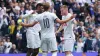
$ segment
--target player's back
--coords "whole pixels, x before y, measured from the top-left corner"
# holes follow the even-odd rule
[[[41,29],[40,33],[41,31],[41,38],[48,38],[55,37],[55,33],[54,24],[54,20],[58,17],[53,13],[47,12],[43,12],[42,14],[37,17],[37,19],[40,23]]]

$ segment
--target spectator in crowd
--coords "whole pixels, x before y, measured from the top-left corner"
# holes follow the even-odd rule
[[[81,39],[79,39],[77,43],[77,48],[76,52],[82,52],[83,50],[84,43],[83,43]]]
[[[30,4],[28,3],[26,3],[25,6],[25,15],[26,13],[30,8]]]
[[[10,39],[12,43],[17,44],[16,41],[17,28],[17,25],[16,27],[15,23],[13,19],[11,22],[11,25],[9,25],[9,29]]]
[[[17,48],[16,50],[16,45],[14,44],[12,44],[12,48],[10,49],[9,53],[14,53],[14,54],[18,53]]]
[[[86,40],[88,36],[88,34],[85,30],[82,34],[82,37],[81,38],[83,43],[85,43]]]
[[[100,8],[98,8],[98,10],[95,15],[95,23],[97,27],[99,23],[100,25]]]
[[[12,4],[14,8],[17,6],[18,6],[18,4],[16,0],[12,0]]]
[[[4,53],[9,53],[9,52],[12,47],[12,42],[11,44],[10,40],[8,36],[7,41],[4,45],[5,46],[5,50]]]
[[[77,29],[80,39],[82,36],[83,31],[85,31],[84,22],[78,22],[80,23],[77,27]]]
[[[97,46],[96,48],[96,43],[97,41],[96,36],[94,32],[94,31],[90,33],[90,37],[92,38],[92,45],[93,51],[98,51],[96,50]]]
[[[95,5],[95,10],[97,13],[98,9],[99,7],[100,9],[100,0],[96,0],[94,7]]]
[[[32,8],[29,4],[28,10],[26,10],[26,14],[30,14],[29,13],[33,12]]]
[[[4,44],[0,39],[0,53],[4,53],[4,45],[2,44]]]
[[[3,17],[4,14],[5,16],[6,12],[6,8],[4,2],[1,3],[0,12],[0,19],[4,18]]]
[[[1,3],[0,12],[0,29],[1,29],[3,22],[2,24],[3,20],[3,17],[6,13],[6,7],[4,7],[4,2]]]
[[[80,5],[80,6],[84,6],[86,2],[86,0],[76,0],[76,3]]]
[[[84,44],[83,51],[83,56],[87,55],[84,53],[86,52],[91,52],[93,48],[92,47],[92,40],[90,36],[88,35],[87,34],[87,38]]]
[[[26,14],[25,9],[23,4],[20,8],[20,15],[22,15]]]
[[[1,27],[2,35],[5,36],[9,33],[8,32],[9,20],[8,16],[6,15],[7,14],[3,15],[3,17],[1,21],[2,26]]]
[[[98,56],[100,56],[100,25],[98,25],[98,27],[96,31],[96,35],[97,39],[96,46],[97,47],[96,51],[98,51]]]
[[[7,42],[5,37],[3,37],[2,39],[1,37],[3,44],[3,45],[7,43],[5,42]]]
[[[60,7],[62,4],[63,3],[59,0],[55,0],[54,3],[54,9],[56,13],[56,15],[60,18],[61,18],[61,14]]]

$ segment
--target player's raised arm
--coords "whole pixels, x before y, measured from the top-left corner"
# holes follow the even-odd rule
[[[35,17],[33,22],[29,24],[21,23],[22,26],[27,27],[31,27],[38,23],[38,17],[39,16]]]
[[[56,32],[57,33],[59,33],[62,29],[63,31],[63,24],[61,23],[65,23],[71,20],[72,19],[74,19],[72,18],[76,16],[73,16],[68,19],[64,20],[56,19],[56,20],[60,21],[58,22],[62,24]],[[72,20],[74,21],[72,22],[76,24],[77,23],[76,20]]]
[[[72,22],[75,24],[77,24],[77,21],[74,19]]]
[[[56,32],[56,34],[63,30],[63,26],[62,24]]]
[[[56,21],[57,22],[61,24],[65,23],[69,21],[75,17],[74,15],[69,18],[65,20],[61,20],[57,18]]]

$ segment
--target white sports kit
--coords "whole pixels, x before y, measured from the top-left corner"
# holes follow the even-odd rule
[[[57,50],[57,45],[56,40],[55,31],[54,22],[56,18],[57,20],[57,16],[53,13],[47,12],[43,12],[43,13],[37,16],[35,21],[39,22],[41,27],[41,32],[40,30],[41,36],[41,49],[44,51],[53,51]]]
[[[64,51],[73,51],[74,42],[75,40],[75,36],[73,30],[73,25],[74,27],[73,20],[75,19],[73,19],[68,22],[64,24],[63,23],[64,33],[64,43],[63,48],[64,46]],[[66,20],[66,19],[71,17],[72,16],[69,12],[67,16],[62,16],[62,20]]]
[[[27,42],[27,48],[33,48],[31,49],[39,48],[41,46],[41,42],[39,36],[39,32],[41,29],[40,24],[36,24],[36,25],[32,27],[28,27],[27,30],[26,34]],[[23,19],[24,18],[28,17],[27,21],[29,21],[27,23],[29,24],[33,22],[34,22],[35,17],[39,14],[33,14],[29,16],[25,15],[23,15]]]

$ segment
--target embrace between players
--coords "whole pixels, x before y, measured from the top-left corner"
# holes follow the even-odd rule
[[[64,29],[64,45],[63,45],[66,56],[73,56],[71,52],[72,52],[75,40],[75,36],[73,31],[73,27],[75,23],[76,25],[76,20],[74,19],[76,15],[72,15],[71,13],[68,13],[68,7],[66,5],[62,5],[61,8],[61,10],[62,20],[59,19],[56,15],[56,14],[50,12],[50,7],[49,3],[43,3],[45,4],[40,3],[36,5],[36,12],[33,12],[29,14],[23,15],[20,16],[24,19],[27,18],[27,23],[25,23],[21,22],[20,24],[25,27],[27,27],[26,37],[27,39],[27,46],[28,50],[27,52],[27,56],[36,56],[38,54],[39,50],[40,47],[42,50],[42,56],[47,56],[48,51],[51,51],[52,55],[53,56],[57,56],[57,45],[56,38],[55,34],[59,32],[63,29]],[[60,29],[59,27],[58,31],[55,32],[54,21],[55,23],[55,21],[61,24]],[[39,31],[41,35],[41,39],[40,41],[39,35]]]

